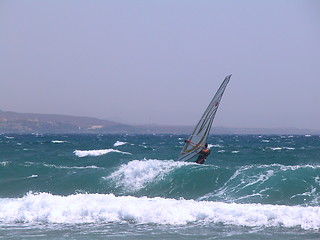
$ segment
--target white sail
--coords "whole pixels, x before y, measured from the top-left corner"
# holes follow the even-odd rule
[[[207,141],[208,135],[210,132],[213,121],[220,102],[226,87],[232,75],[228,75],[224,80],[217,92],[211,101],[209,105],[198,123],[195,128],[192,134],[186,142],[178,158],[179,161],[186,161],[192,158],[200,152]]]

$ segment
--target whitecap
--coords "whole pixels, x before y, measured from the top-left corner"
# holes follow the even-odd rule
[[[272,148],[273,147],[269,148],[274,151],[283,150],[283,149],[288,150],[293,150],[296,148],[288,147],[274,147]]]
[[[127,144],[127,142],[116,141],[118,142],[114,143],[114,145],[115,147],[120,146]]]
[[[35,174],[27,177],[28,179],[31,178],[37,178],[39,176]]]
[[[124,154],[132,154],[130,153],[121,151],[113,149],[102,149],[98,150],[75,150],[74,153],[76,155],[79,157],[94,156],[99,156],[107,154],[112,152]]]
[[[16,137],[9,136],[5,136],[6,139],[14,139]]]
[[[274,151],[283,149],[280,147],[279,147],[270,148]]]
[[[65,143],[67,141],[57,140],[53,140],[52,143]]]
[[[88,166],[80,166],[82,167],[76,166],[61,166],[57,165],[59,166],[52,164],[42,164],[43,166],[51,168],[64,169],[96,169],[100,168],[94,165]]]
[[[1,166],[5,167],[9,165],[11,163],[8,161],[2,161],[4,162],[0,162],[0,166]]]
[[[109,176],[108,179],[111,179],[118,187],[122,187],[128,191],[136,191],[141,189],[151,182],[158,181],[174,169],[186,165],[194,163],[189,163],[170,160],[171,161],[153,160],[133,160],[126,164],[121,165],[120,168]]]
[[[180,225],[194,223],[210,223],[239,226],[258,227],[272,227],[295,228],[320,230],[320,207],[287,206],[281,205],[259,204],[242,204],[178,199],[171,199],[158,197],[152,198],[144,197],[122,196],[118,197],[112,194],[77,194],[66,196],[60,196],[47,193],[40,193],[38,194],[30,193],[21,198],[0,198],[0,223],[14,223],[18,222],[35,223],[62,223],[66,224],[120,222],[135,222],[141,224],[153,224]]]
[[[208,147],[210,148],[214,147],[217,148],[221,148],[225,147],[219,144],[208,144]]]

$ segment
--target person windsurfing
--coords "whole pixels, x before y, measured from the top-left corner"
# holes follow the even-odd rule
[[[206,158],[210,155],[211,151],[208,147],[208,144],[206,143],[202,150],[199,153],[199,155],[196,161],[194,161],[198,164],[203,164],[206,160]]]

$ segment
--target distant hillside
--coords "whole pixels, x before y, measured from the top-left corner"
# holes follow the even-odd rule
[[[176,134],[185,133],[189,133],[192,131],[192,127],[175,126],[142,125],[133,125],[123,124],[112,121],[88,117],[70,116],[66,115],[50,114],[20,113],[0,110],[0,133],[39,133],[54,133],[58,134],[63,133],[90,133],[113,134],[123,133],[134,134],[171,133]]]
[[[0,133],[57,133],[55,134],[64,133],[90,133],[113,134],[123,133],[134,134],[150,134],[154,133],[167,134],[190,134],[195,126],[172,126],[150,125],[128,125],[106,120],[88,117],[69,116],[65,115],[49,114],[19,113],[0,110]],[[320,134],[320,131],[305,129],[268,129],[246,128],[235,128],[213,127],[212,133],[217,134],[271,134]]]
[[[99,132],[108,133],[135,132],[136,128],[132,126],[106,120],[99,119],[95,118],[50,114],[19,113],[14,112],[0,111],[0,133],[101,133]]]

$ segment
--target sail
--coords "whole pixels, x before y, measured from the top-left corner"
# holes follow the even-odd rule
[[[178,158],[179,161],[186,161],[192,158],[200,152],[207,141],[208,135],[210,132],[213,121],[220,102],[226,87],[232,75],[226,76],[220,87],[211,101],[209,105],[196,126],[193,132],[189,138],[186,142]]]

